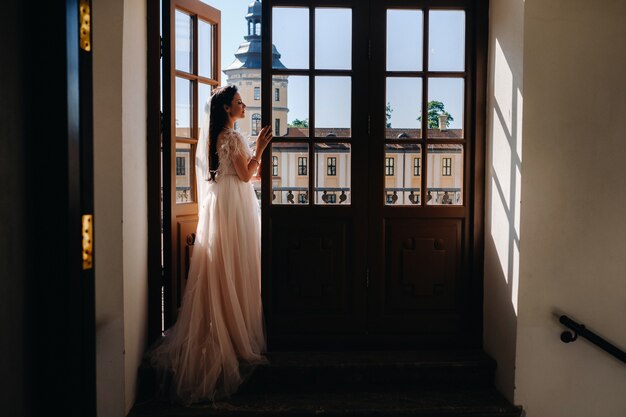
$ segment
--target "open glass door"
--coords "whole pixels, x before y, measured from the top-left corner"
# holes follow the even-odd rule
[[[200,135],[204,106],[213,88],[220,85],[220,42],[221,16],[220,11],[197,0],[172,0],[163,2],[163,50],[163,136],[162,140],[163,168],[164,293],[165,311],[165,328],[173,323],[184,292],[189,262],[193,248],[197,223],[198,207],[195,174],[195,152]]]

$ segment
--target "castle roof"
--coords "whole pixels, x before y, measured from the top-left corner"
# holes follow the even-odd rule
[[[232,70],[245,69],[261,69],[261,36],[260,34],[262,6],[260,0],[255,0],[248,5],[248,12],[245,17],[247,21],[248,31],[248,35],[244,37],[245,41],[241,43],[235,54],[235,60],[223,71],[227,73]],[[280,59],[281,56],[274,45],[272,45],[272,68],[285,68]]]

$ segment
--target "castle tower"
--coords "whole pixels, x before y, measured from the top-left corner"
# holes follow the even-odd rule
[[[260,0],[256,0],[248,5],[248,12],[245,17],[247,24],[247,34],[235,54],[235,60],[223,71],[226,75],[228,85],[236,85],[242,98],[247,107],[246,117],[238,122],[237,128],[245,136],[249,135],[253,136],[257,135],[261,127],[261,16],[262,6]],[[283,136],[287,130],[287,117],[288,109],[287,104],[288,76],[274,76],[272,80],[272,126],[274,136]],[[280,59],[280,55],[274,45],[272,45],[272,61],[273,68],[285,68]]]

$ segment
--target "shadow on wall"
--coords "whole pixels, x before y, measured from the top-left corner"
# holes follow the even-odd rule
[[[490,28],[489,63],[490,71],[487,116],[487,156],[485,243],[484,346],[486,351],[498,361],[496,384],[500,391],[512,402],[514,397],[517,321],[517,312],[520,248],[520,211],[522,160],[522,138],[521,134],[523,99],[522,72],[523,46],[521,41],[523,32],[523,1],[514,2],[496,2],[492,4]]]

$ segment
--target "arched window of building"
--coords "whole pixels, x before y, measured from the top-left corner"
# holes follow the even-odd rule
[[[272,176],[278,176],[278,157],[276,156],[272,156]]]
[[[252,135],[254,136],[259,134],[261,121],[261,115],[257,113],[256,113],[252,115],[252,119],[251,134]]]

